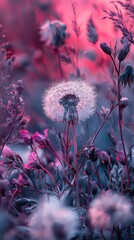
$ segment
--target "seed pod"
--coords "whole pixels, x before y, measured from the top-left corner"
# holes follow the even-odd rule
[[[87,161],[86,165],[85,166],[85,171],[88,176],[92,174],[93,169],[93,165],[91,161]]]
[[[120,62],[124,60],[129,52],[130,50],[130,45],[131,44],[128,43],[124,44],[124,45],[121,49],[118,54],[118,59]]]
[[[126,97],[122,97],[120,100],[119,105],[120,103],[120,108],[122,108],[122,109],[127,107],[129,103],[129,99]]]
[[[108,152],[102,151],[100,153],[100,160],[101,160],[103,164],[108,165],[110,162],[110,158],[108,154],[106,153]]]
[[[93,196],[94,194],[95,196],[98,191],[98,187],[96,181],[93,181],[91,187]]]
[[[118,165],[118,163],[115,156],[112,154],[110,156],[110,161],[112,164],[113,165]]]
[[[98,150],[100,149],[93,147],[95,146],[91,147],[90,147],[88,151],[88,158],[94,162],[98,159]]]
[[[123,152],[121,151],[120,151],[117,153],[116,160],[124,166],[126,165],[125,157]]]
[[[68,155],[69,159],[69,164],[72,164],[73,162],[74,156],[73,158],[73,153],[71,152],[70,151]]]
[[[100,46],[104,53],[109,54],[107,55],[111,55],[112,51],[112,49],[106,44],[108,43],[103,42],[99,44],[101,45]]]

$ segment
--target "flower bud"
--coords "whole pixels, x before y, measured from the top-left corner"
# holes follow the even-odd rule
[[[120,108],[122,108],[122,109],[127,107],[129,103],[129,99],[126,97],[122,97],[120,100],[119,105],[120,103]]]
[[[106,44],[108,43],[103,42],[99,44],[101,45],[100,46],[104,53],[109,54],[107,55],[111,55],[112,51],[112,49]]]
[[[71,152],[70,151],[68,156],[69,158],[69,164],[72,164],[73,162],[74,156],[73,158],[73,153]]]
[[[9,185],[9,181],[6,179],[1,179],[0,182],[0,187],[2,195],[4,196],[7,189],[8,189]]]
[[[92,174],[93,169],[93,165],[91,161],[87,161],[86,165],[85,166],[85,171],[88,176]]]
[[[21,130],[21,135],[24,142],[29,144],[31,141],[31,137],[28,131],[26,130]]]
[[[94,194],[95,196],[98,191],[98,187],[96,181],[93,181],[91,187],[93,196]]]
[[[4,158],[8,158],[14,160],[14,154],[11,149],[6,146],[4,146],[4,148],[2,152],[2,155]]]
[[[94,162],[98,159],[98,150],[100,149],[93,147],[95,146],[93,146],[89,148],[88,153],[88,158]]]
[[[103,164],[108,165],[110,162],[110,158],[108,154],[106,153],[108,152],[102,151],[100,153],[100,160],[101,160]]]
[[[39,132],[35,132],[32,136],[32,139],[36,142],[40,144],[43,144],[45,140],[45,139],[44,135],[40,134]]]
[[[121,151],[120,151],[117,153],[116,160],[122,164],[124,167],[126,164],[125,157],[123,152]]]
[[[122,85],[126,86],[128,83],[128,86],[131,86],[131,84],[134,84],[134,71],[132,66],[131,65],[127,65],[122,72],[119,78],[119,79],[122,83]]]
[[[131,44],[127,43],[126,44],[125,43],[119,52],[118,55],[118,59],[120,62],[124,60],[129,52],[130,50],[130,45]]]
[[[110,161],[112,164],[113,165],[118,165],[118,163],[114,155],[112,153],[110,156]]]
[[[18,80],[16,87],[16,88],[18,91],[18,92],[20,96],[23,90],[22,80],[21,82],[21,80]]]

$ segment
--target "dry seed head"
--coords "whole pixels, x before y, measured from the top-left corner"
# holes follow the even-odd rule
[[[84,81],[78,80],[80,81],[74,81],[70,80],[72,81],[58,83],[47,90],[44,93],[42,102],[43,104],[43,109],[47,117],[53,120],[60,121],[64,121],[62,120],[68,121],[72,117],[77,122],[78,119],[82,121],[83,121],[90,117],[94,114],[95,110],[96,102],[96,94],[94,88]]]

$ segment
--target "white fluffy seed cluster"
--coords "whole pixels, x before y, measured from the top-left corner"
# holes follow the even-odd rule
[[[104,192],[93,201],[90,208],[88,212],[88,215],[90,219],[93,226],[101,228],[112,228],[113,226],[117,226],[119,223],[123,225],[126,225],[130,223],[134,216],[132,214],[132,206],[129,200],[124,196],[120,195],[116,193],[112,193],[111,191],[106,191],[108,192]]]
[[[34,239],[43,240],[41,239],[48,240],[55,240],[55,238],[53,230],[53,225],[56,224],[62,225],[62,227],[64,230],[66,237],[67,240],[74,236],[76,233],[79,225],[79,221],[77,213],[74,209],[67,207],[65,207],[61,201],[56,198],[53,197],[49,197],[49,200],[44,200],[34,213],[30,220],[29,225],[31,229],[31,234],[33,235]]]
[[[79,120],[83,121],[90,117],[94,114],[96,105],[96,94],[94,88],[87,83],[87,82],[80,80],[76,81],[75,79],[74,81],[70,80],[72,81],[62,82],[57,84],[53,86],[44,92],[42,103],[44,112],[45,112],[46,116],[52,120],[61,121],[63,121],[64,108],[59,102],[64,96],[69,95],[69,94],[74,95],[79,98],[79,103],[78,101],[77,109]]]

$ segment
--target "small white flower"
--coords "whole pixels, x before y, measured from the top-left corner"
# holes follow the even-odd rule
[[[54,240],[56,239],[54,231],[54,226],[56,225],[60,227],[61,226],[65,234],[67,240],[74,236],[76,233],[78,226],[79,222],[77,212],[72,209],[68,207],[65,207],[61,202],[61,201],[53,197],[49,197],[49,200],[44,200],[40,206],[37,209],[30,220],[29,225],[31,228],[31,232],[34,238],[40,240],[38,239],[49,240]]]
[[[53,86],[49,89],[45,91],[43,98],[43,109],[45,113],[49,118],[53,120],[62,121],[66,119],[66,115],[69,114],[68,118],[70,118],[71,113],[73,115],[74,113],[76,120],[77,118],[77,113],[78,115],[79,120],[83,121],[85,120],[94,114],[95,110],[96,102],[96,94],[93,87],[88,84],[87,82],[80,80],[76,81],[76,80],[72,81],[71,79],[71,81],[59,83]]]
[[[56,20],[52,20],[54,21],[48,21],[41,26],[40,30],[41,40],[45,42],[46,45],[50,46],[59,47],[64,44],[65,40],[68,35],[66,31],[66,25],[60,21]]]
[[[132,219],[133,219],[132,210],[132,206],[128,199],[124,196],[122,196],[118,194],[108,191],[104,193],[103,193],[95,199],[92,203],[90,208],[88,212],[88,215],[90,219],[93,226],[101,228],[111,228],[119,224],[125,225],[129,224]]]

